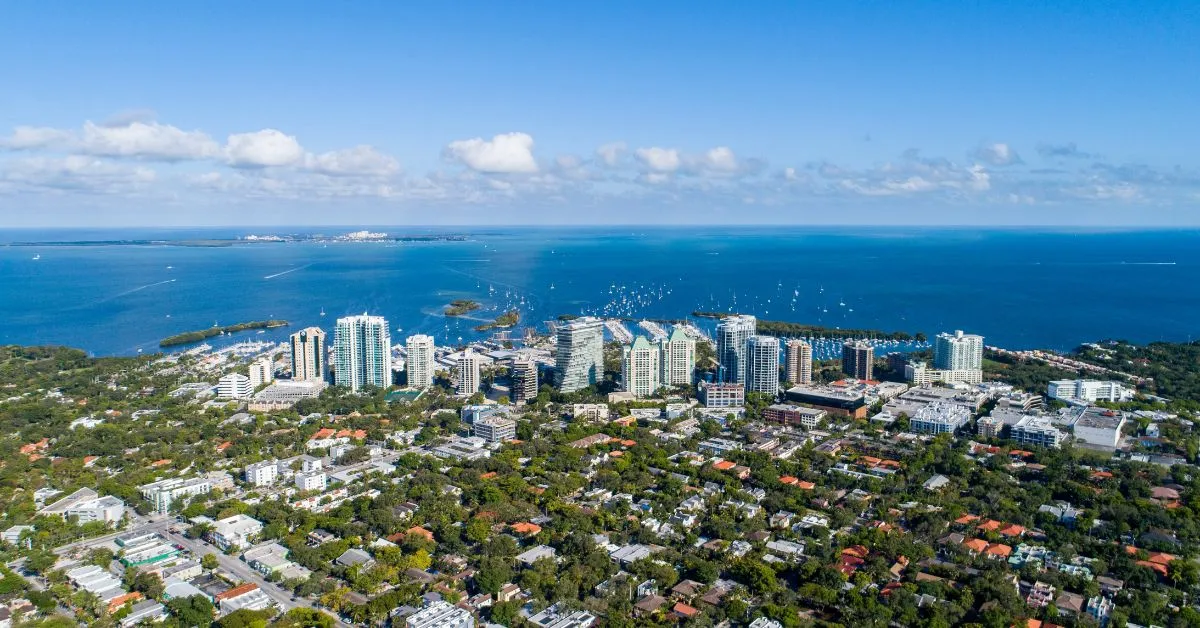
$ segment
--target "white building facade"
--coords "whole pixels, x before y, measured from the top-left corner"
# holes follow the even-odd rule
[[[558,327],[556,333],[556,372],[559,388],[563,392],[574,392],[588,387],[603,379],[603,321],[594,317],[583,317],[564,323]]]
[[[390,335],[387,322],[383,317],[364,315],[338,318],[335,331],[335,356],[334,371],[336,384],[357,391],[369,386],[387,388],[392,382]]]
[[[411,336],[406,339],[406,349],[407,353],[406,370],[408,386],[422,389],[431,386],[434,380],[434,364],[435,344],[432,336],[421,334]]]

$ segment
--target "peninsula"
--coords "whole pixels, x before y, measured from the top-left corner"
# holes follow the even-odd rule
[[[268,320],[264,321],[255,321],[225,326],[216,326],[203,330],[180,333],[163,339],[159,342],[159,346],[163,348],[195,343],[222,334],[229,334],[254,329],[268,329],[286,326],[290,323],[285,320]]]

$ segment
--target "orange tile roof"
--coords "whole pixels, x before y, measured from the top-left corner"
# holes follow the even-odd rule
[[[783,476],[779,478],[780,483],[786,485],[793,485],[798,484],[799,480],[793,476]]]
[[[479,478],[482,480],[492,479],[498,476],[498,473],[494,471],[480,474]]]
[[[676,614],[686,618],[692,618],[699,614],[699,610],[682,602],[677,602],[672,610]]]
[[[85,466],[88,466],[99,458],[99,456],[91,455],[83,457],[83,462]]]
[[[324,439],[332,436],[337,432],[331,428],[321,428],[310,437],[310,440]]]
[[[978,515],[970,514],[965,514],[955,520],[955,523],[962,525],[968,524],[979,519]]]
[[[134,592],[126,593],[111,599],[108,604],[108,609],[111,614],[129,601],[136,601],[142,599],[142,593],[134,591]]]
[[[214,596],[217,601],[225,600],[235,598],[255,590],[258,589],[258,585],[253,583],[246,583],[227,590]]]
[[[218,452],[222,452],[232,446],[232,442],[226,441],[217,446],[216,449]]]
[[[815,483],[807,481],[801,481],[796,485],[800,488],[804,490],[812,490],[816,487]]]
[[[610,457],[617,458],[622,457],[625,453],[621,451],[613,451],[608,454]]]
[[[862,456],[860,460],[863,464],[872,465],[870,466],[878,465],[882,460],[882,459],[870,456]]]
[[[1015,524],[1011,524],[1007,527],[999,530],[999,534],[1006,536],[1022,536],[1026,531],[1025,527]]]
[[[985,553],[992,555],[1006,558],[1011,555],[1012,549],[1010,546],[999,543],[990,545],[986,548]]]
[[[1167,576],[1168,572],[1168,569],[1165,565],[1144,560],[1140,560],[1135,562],[1137,565],[1149,568],[1163,576]]]
[[[719,470],[728,470],[733,468],[737,464],[733,462],[726,460],[721,460],[713,464],[713,467]]]
[[[415,526],[408,529],[405,534],[408,535],[416,534],[420,535],[424,537],[430,541],[434,541],[434,534],[429,530],[419,526]]]
[[[848,547],[842,550],[841,554],[845,556],[846,555],[853,556],[861,559],[865,559],[869,553],[869,550],[865,547],[861,545],[856,545],[854,546]]]
[[[1096,471],[1091,474],[1091,478],[1096,480],[1103,479],[1108,479],[1113,477],[1113,474],[1111,472],[1103,471]]]
[[[982,553],[987,549],[988,543],[981,539],[977,539],[973,538],[963,542],[963,545],[969,550],[976,553]]]
[[[171,463],[171,459],[160,459],[150,464],[151,467],[159,467],[167,465]]]
[[[1164,566],[1177,559],[1177,557],[1171,554],[1159,552],[1149,554],[1148,561],[1154,563],[1164,565]]]
[[[543,530],[539,525],[529,522],[520,522],[511,525],[512,530],[519,534],[531,536],[539,533]]]
[[[625,439],[620,442],[621,445],[627,447],[632,447],[637,445],[637,441],[629,439]]]
[[[985,531],[995,531],[999,529],[1003,524],[998,521],[989,519],[983,523],[977,526],[977,530],[978,529]]]
[[[900,468],[901,464],[899,461],[888,459],[880,461],[879,466],[893,468]]]

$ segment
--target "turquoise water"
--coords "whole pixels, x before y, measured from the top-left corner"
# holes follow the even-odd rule
[[[957,328],[986,335],[988,343],[1014,348],[1069,349],[1084,341],[1119,337],[1137,342],[1200,338],[1200,232],[1044,231],[902,228],[622,228],[572,229],[504,228],[455,231],[470,236],[463,242],[401,243],[260,244],[218,248],[163,246],[0,246],[0,343],[75,345],[100,356],[156,350],[158,340],[173,333],[266,318],[287,318],[296,327],[316,324],[330,329],[336,316],[366,312],[387,316],[396,336],[429,332],[441,343],[480,337],[471,327],[511,307],[521,311],[523,325],[537,324],[563,313],[678,318],[698,309],[755,313],[761,318],[834,326],[933,333]],[[0,242],[219,237],[243,235],[251,230],[210,229],[181,231],[0,231]],[[486,306],[466,319],[446,319],[440,310],[454,298],[471,298]],[[376,227],[393,234],[446,233],[451,230]],[[237,339],[280,339],[287,329],[240,335]]]

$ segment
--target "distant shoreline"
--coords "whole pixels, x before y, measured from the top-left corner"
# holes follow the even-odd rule
[[[424,242],[448,242],[467,241],[469,236],[457,234],[445,235],[411,235],[364,239],[347,239],[343,237],[311,236],[275,236],[252,239],[242,238],[183,239],[176,240],[164,239],[75,240],[69,241],[24,241],[5,243],[0,243],[0,246],[21,247],[89,247],[112,246],[167,246],[217,248],[241,245],[282,244],[291,243],[375,243]]]

